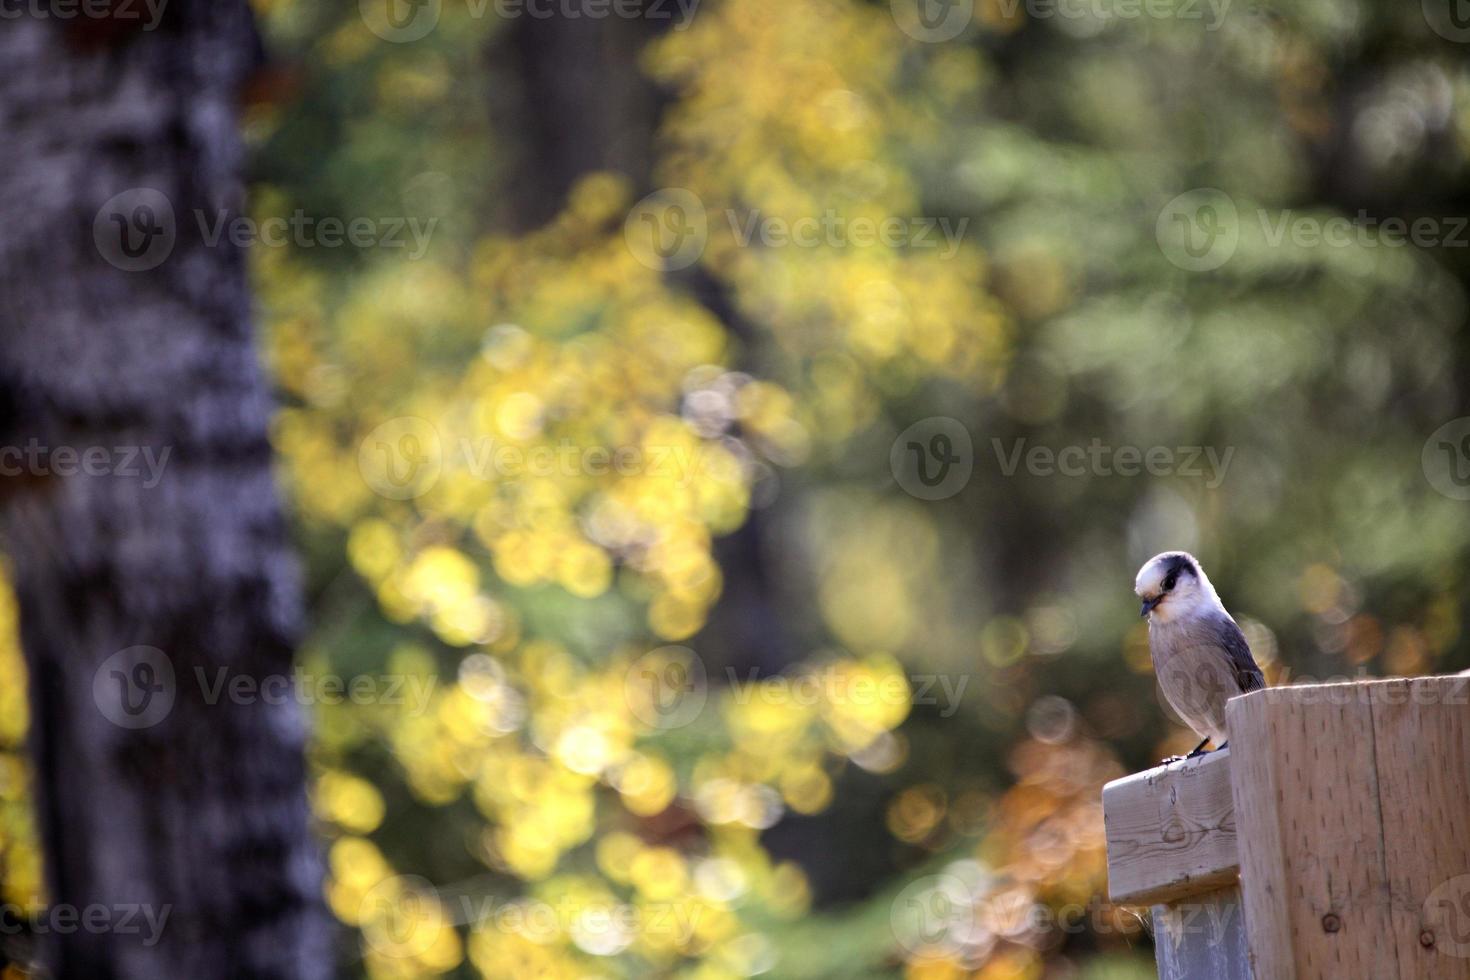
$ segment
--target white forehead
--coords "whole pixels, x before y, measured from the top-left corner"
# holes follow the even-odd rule
[[[1154,557],[1144,564],[1137,574],[1135,582],[1135,593],[1141,596],[1151,596],[1156,595],[1163,590],[1163,584],[1168,575],[1172,561],[1183,553],[1177,552],[1165,552]],[[1196,569],[1199,564],[1190,559]]]

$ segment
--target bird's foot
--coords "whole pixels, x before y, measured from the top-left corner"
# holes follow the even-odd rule
[[[1205,747],[1208,743],[1210,739],[1206,738],[1187,755],[1172,755],[1162,760],[1162,765],[1168,765],[1207,754]]]

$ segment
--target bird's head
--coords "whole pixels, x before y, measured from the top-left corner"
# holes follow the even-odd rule
[[[1167,622],[1195,617],[1221,609],[1220,602],[1211,584],[1196,559],[1186,552],[1174,551],[1160,554],[1145,563],[1138,573],[1135,582],[1135,591],[1142,601],[1141,615],[1151,615],[1156,621]]]

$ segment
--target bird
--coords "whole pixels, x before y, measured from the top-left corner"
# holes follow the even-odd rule
[[[1148,617],[1151,660],[1161,689],[1169,705],[1203,740],[1185,759],[1203,754],[1205,745],[1213,741],[1218,748],[1228,747],[1225,706],[1230,697],[1265,687],[1265,679],[1239,626],[1227,611],[1198,560],[1186,551],[1169,551],[1154,556],[1142,566],[1135,579],[1135,592],[1142,601],[1140,615]]]

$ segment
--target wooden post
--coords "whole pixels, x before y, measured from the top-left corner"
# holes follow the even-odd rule
[[[1111,900],[1118,903],[1151,905],[1156,954],[1160,977],[1169,980],[1242,980],[1250,977],[1238,874],[1238,859],[1231,785],[1231,752],[1227,749],[1109,782],[1103,792]]]
[[[1313,980],[1339,977],[1378,980],[1470,980],[1470,676],[1454,676],[1274,688],[1234,698],[1226,709],[1231,748],[1114,781],[1103,790],[1111,898],[1118,903],[1152,904],[1158,969],[1163,980]]]
[[[1470,980],[1470,677],[1454,676],[1273,688],[1234,699],[1226,711],[1234,762],[1232,777],[1250,952],[1258,976],[1265,978],[1370,977],[1376,980]]]

